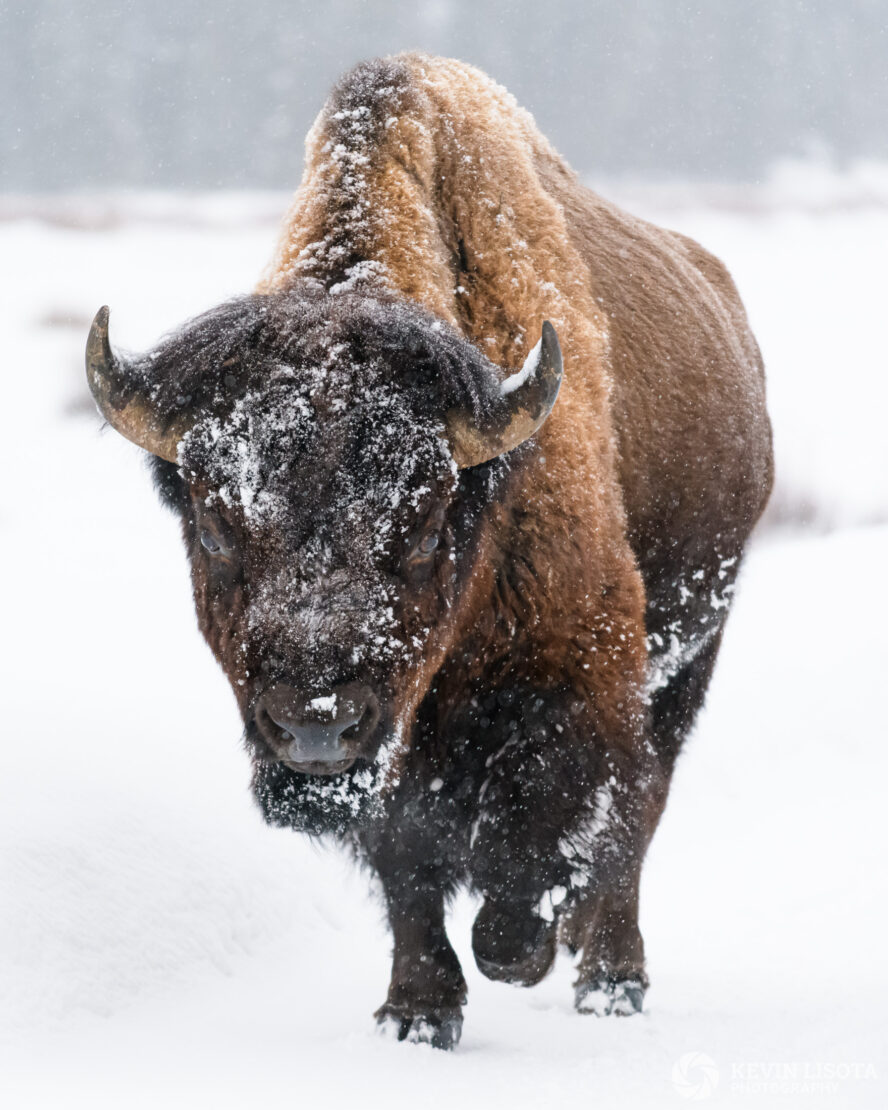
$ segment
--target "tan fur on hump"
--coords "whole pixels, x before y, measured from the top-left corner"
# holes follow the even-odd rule
[[[575,181],[572,173],[507,91],[477,70],[458,61],[408,54],[387,61],[396,76],[362,91],[361,102],[345,108],[330,100],[306,139],[306,170],[284,225],[281,241],[259,292],[281,289],[296,281],[315,278],[330,287],[331,271],[347,286],[384,282],[457,327],[506,372],[521,366],[547,318],[555,326],[564,353],[564,381],[557,404],[537,437],[541,456],[533,465],[536,513],[528,511],[521,522],[520,550],[534,553],[536,566],[524,584],[518,575],[499,604],[506,612],[533,609],[537,635],[533,656],[540,672],[563,673],[568,660],[576,667],[574,684],[595,695],[600,712],[627,699],[625,684],[642,686],[645,665],[642,581],[627,543],[611,422],[607,324],[592,295],[588,268],[570,240],[562,207],[542,185],[539,172]],[[602,614],[602,590],[609,592],[607,615]],[[627,714],[613,712],[613,728]]]
[[[591,294],[588,269],[571,243],[561,207],[542,186],[537,166],[574,176],[509,93],[476,69],[458,61],[410,54],[397,57],[411,81],[392,101],[401,114],[388,118],[383,141],[362,146],[359,131],[351,151],[330,136],[330,104],[319,116],[306,141],[306,170],[285,222],[277,252],[257,291],[270,291],[317,272],[332,218],[343,222],[342,195],[355,197],[362,210],[359,219],[350,219],[349,234],[379,266],[373,273],[465,332],[493,360],[507,370],[520,366],[546,318],[556,326],[569,369],[565,387],[582,386],[583,399],[598,412],[607,407],[606,324]],[[461,241],[469,272],[457,271]]]

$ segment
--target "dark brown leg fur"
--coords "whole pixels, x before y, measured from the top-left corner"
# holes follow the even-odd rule
[[[575,1006],[581,1012],[601,1016],[612,1014],[625,1016],[641,1011],[648,980],[644,966],[644,947],[638,924],[638,887],[639,869],[629,890],[620,893],[612,892],[591,897],[575,906],[562,926],[562,936],[573,950],[581,952],[575,989]]]
[[[703,703],[712,674],[722,637],[721,628],[694,659],[675,675],[667,685],[655,693],[652,703],[653,742],[665,773],[671,777],[677,757]]]
[[[375,1015],[378,1023],[400,1039],[450,1050],[458,1043],[462,1025],[462,1006],[466,999],[466,986],[457,957],[446,936],[444,921],[444,899],[441,889],[422,888],[410,890],[405,885],[388,883],[382,876],[389,902],[389,919],[394,939],[393,969],[387,1000]]]
[[[575,1005],[583,1013],[627,1015],[641,1011],[648,980],[645,969],[643,940],[638,925],[638,895],[643,854],[636,859],[628,862],[624,880],[619,889],[593,894],[575,904],[562,921],[560,928],[561,938],[575,952],[581,952],[575,989]],[[670,779],[681,746],[692,726],[704,699],[721,640],[720,631],[697,657],[677,674],[652,700],[652,728],[654,745],[666,776]]]

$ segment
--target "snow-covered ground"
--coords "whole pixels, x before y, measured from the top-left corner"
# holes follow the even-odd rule
[[[888,533],[884,250],[888,239],[888,197],[742,206],[647,191],[634,206],[702,240],[726,260],[738,280],[768,362],[780,477],[772,522],[750,554],[706,712],[676,774],[672,796],[647,865],[642,910],[652,984],[644,1017],[601,1020],[572,1013],[569,958],[541,985],[529,991],[486,982],[474,969],[468,942],[473,906],[465,897],[456,904],[451,930],[471,988],[463,1041],[451,1056],[379,1039],[369,1018],[388,985],[388,937],[366,879],[338,856],[292,834],[266,829],[251,806],[234,700],[194,627],[185,561],[174,521],[157,507],[138,452],[112,434],[100,435],[82,381],[82,346],[89,320],[100,303],[112,302],[112,333],[121,345],[140,346],[187,315],[250,285],[271,251],[270,198],[73,204],[61,220],[57,206],[0,205],[0,332],[4,337],[2,549],[5,580],[0,763],[0,1107],[453,1106],[679,1106],[688,1092],[722,1104],[888,1106],[888,962],[885,957],[888,746],[881,701],[886,660]]]

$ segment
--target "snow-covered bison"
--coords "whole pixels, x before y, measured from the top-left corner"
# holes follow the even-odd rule
[[[350,843],[381,879],[394,938],[393,974],[378,1021],[402,1038],[450,1048],[459,1038],[466,985],[445,931],[445,902],[464,883],[484,899],[471,936],[477,965],[490,978],[532,985],[548,972],[560,939],[580,954],[575,1003],[580,1012],[629,1014],[640,1009],[647,982],[637,916],[640,867],[665,802],[672,767],[709,682],[745,542],[769,495],[772,462],[762,363],[735,288],[722,265],[694,242],[635,219],[585,189],[507,92],[469,65],[427,56],[405,55],[361,65],[339,82],[307,139],[306,168],[272,265],[256,292],[212,309],[140,356],[118,354],[109,344],[107,308],[97,314],[87,345],[88,382],[108,423],[153,455],[158,490],[182,517],[200,628],[231,682],[243,715],[256,799],[267,821]]]

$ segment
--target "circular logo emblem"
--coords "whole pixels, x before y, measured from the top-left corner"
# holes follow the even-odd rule
[[[717,1087],[719,1076],[718,1067],[711,1057],[701,1052],[690,1052],[683,1055],[674,1065],[672,1071],[672,1079],[675,1090],[681,1096],[690,1100],[701,1100],[709,1097]]]

